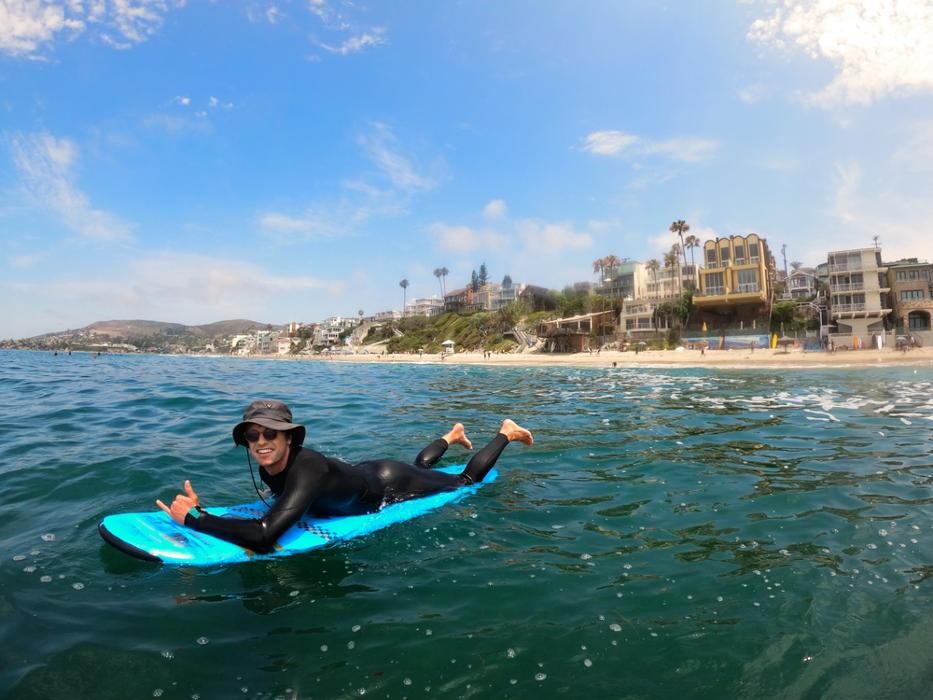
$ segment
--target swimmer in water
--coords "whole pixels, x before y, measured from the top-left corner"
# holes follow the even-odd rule
[[[270,509],[262,518],[248,519],[213,516],[201,508],[198,496],[188,480],[184,481],[184,493],[178,494],[169,506],[158,499],[155,504],[178,523],[260,553],[273,552],[277,539],[306,513],[318,516],[358,515],[378,511],[383,505],[455,489],[482,481],[509,442],[517,441],[530,446],[533,442],[532,433],[509,419],[504,420],[496,436],[472,458],[460,475],[431,470],[452,443],[473,449],[461,423],[456,423],[447,434],[431,443],[418,454],[413,464],[386,459],[373,460],[350,464],[303,446],[306,431],[304,426],[293,423],[290,408],[278,400],[258,400],[250,404],[233,430],[233,442],[245,447],[259,465],[260,477],[276,497]]]

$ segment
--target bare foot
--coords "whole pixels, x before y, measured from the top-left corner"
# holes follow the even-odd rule
[[[450,445],[455,444],[459,444],[463,446],[467,449],[472,449],[472,443],[466,436],[464,427],[462,423],[456,423],[448,433],[442,438]]]
[[[518,425],[510,419],[505,419],[498,433],[505,435],[509,441],[518,441],[526,445],[533,445],[533,437],[530,431]]]

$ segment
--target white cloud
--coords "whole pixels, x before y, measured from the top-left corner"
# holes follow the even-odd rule
[[[507,236],[492,229],[478,229],[462,225],[449,225],[442,223],[435,223],[428,227],[429,235],[437,239],[438,247],[442,250],[458,253],[466,253],[481,250],[500,250],[507,244]]]
[[[7,291],[30,311],[29,320],[17,320],[17,334],[46,332],[82,326],[97,320],[112,318],[144,318],[194,324],[241,317],[277,323],[301,317],[311,298],[319,297],[323,293],[339,299],[344,291],[343,283],[324,280],[308,276],[287,276],[278,271],[258,268],[253,262],[241,262],[218,257],[166,251],[111,266],[105,279],[95,278],[50,279],[37,283],[10,283],[0,280],[0,292]]]
[[[933,238],[929,231],[929,223],[933,218],[933,200],[930,196],[928,178],[918,178],[916,172],[901,167],[896,158],[892,158],[890,163],[875,164],[870,170],[854,160],[836,164],[833,175],[833,193],[829,208],[830,222],[826,230],[808,240],[812,243],[802,259],[815,260],[825,259],[826,251],[872,246],[874,236],[879,236],[884,260],[889,260],[906,257],[916,257],[933,261]]]
[[[506,203],[501,199],[496,199],[491,201],[484,207],[483,214],[486,219],[495,220],[504,218],[507,214],[507,210]]]
[[[345,56],[351,54],[357,53],[367,48],[383,45],[385,42],[384,36],[385,32],[384,28],[373,28],[371,32],[349,37],[342,42],[337,47],[317,40],[316,45],[331,53]]]
[[[344,224],[338,222],[347,220],[339,215],[314,210],[310,210],[299,216],[293,216],[276,212],[268,212],[260,216],[259,224],[262,231],[280,243],[285,244],[297,241],[323,238],[343,235],[347,232]]]
[[[47,133],[31,135],[17,135],[12,140],[13,159],[21,175],[24,188],[35,202],[52,210],[70,228],[86,238],[104,241],[123,241],[132,238],[132,227],[113,214],[93,207],[88,198],[73,182],[72,167],[79,155],[73,143],[66,139],[58,139]]]
[[[639,142],[640,138],[634,135],[619,131],[600,131],[588,134],[584,141],[583,149],[595,155],[610,156],[620,155],[625,150]]]
[[[933,89],[933,8],[928,0],[810,0],[805,2],[786,2],[752,24],[747,34],[748,40],[785,50],[798,49],[815,59],[829,60],[836,69],[836,76],[824,89],[809,96],[814,103],[826,106],[838,103],[868,104],[886,96]]]
[[[15,56],[37,57],[61,38],[70,39],[93,29],[97,38],[114,47],[123,49],[145,41],[161,27],[165,13],[184,5],[184,0],[91,0],[87,2],[72,0],[64,3],[51,0],[4,0],[0,5],[0,52]]]
[[[517,232],[527,249],[543,255],[557,255],[567,250],[582,249],[592,246],[593,240],[589,233],[577,231],[572,224],[564,222],[544,222],[528,219],[518,222]]]
[[[371,132],[359,137],[359,143],[372,161],[392,186],[404,192],[427,191],[435,188],[437,184],[436,180],[426,175],[420,174],[412,163],[410,157],[400,151],[398,141],[388,126],[380,123],[374,123]]]
[[[768,94],[768,88],[761,84],[753,84],[740,89],[737,92],[737,96],[739,100],[747,104],[754,104],[763,100]]]
[[[190,97],[180,95],[173,98],[173,102],[182,106],[190,106],[191,101]]]
[[[34,53],[41,47],[55,40],[59,34],[66,33],[69,37],[81,33],[85,27],[85,23],[80,19],[73,16],[66,16],[65,8],[40,0],[5,0],[0,6],[0,51],[12,55],[29,55]]]
[[[719,145],[718,141],[696,138],[676,138],[654,141],[632,134],[620,131],[599,131],[588,134],[584,139],[582,149],[596,156],[637,158],[658,155],[674,161],[695,162],[706,160],[713,156]]]

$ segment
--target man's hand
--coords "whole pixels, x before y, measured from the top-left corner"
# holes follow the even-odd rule
[[[198,496],[192,487],[189,480],[185,480],[184,485],[185,494],[177,494],[170,507],[166,506],[161,500],[156,500],[156,505],[171,517],[177,523],[184,525],[185,518],[189,511],[199,505],[199,500]]]

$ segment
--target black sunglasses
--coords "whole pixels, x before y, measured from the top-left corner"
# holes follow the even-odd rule
[[[258,441],[261,434],[265,439],[267,441],[272,441],[278,436],[279,431],[270,428],[266,428],[261,431],[254,429],[252,429],[245,431],[244,436],[247,442],[254,443]]]

